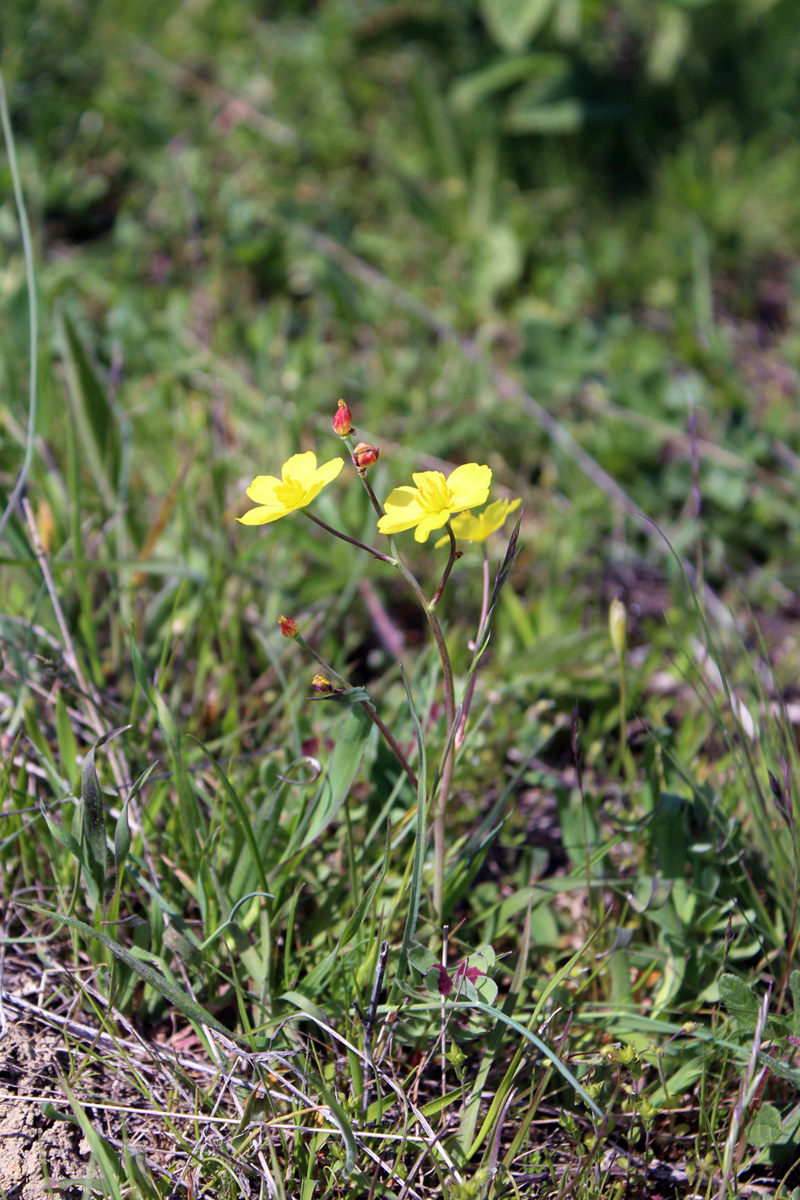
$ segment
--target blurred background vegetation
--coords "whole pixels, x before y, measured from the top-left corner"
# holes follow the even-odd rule
[[[521,553],[499,609],[475,728],[460,769],[454,834],[474,831],[487,810],[505,815],[488,873],[454,897],[469,945],[486,939],[514,954],[531,879],[560,878],[534,905],[532,940],[548,972],[575,948],[577,875],[614,894],[617,919],[637,940],[609,940],[589,998],[625,1005],[631,997],[679,1020],[717,1001],[721,963],[786,976],[797,955],[795,835],[787,837],[765,774],[797,765],[791,719],[758,716],[796,693],[800,572],[800,50],[796,0],[285,0],[186,0],[4,0],[0,56],[34,241],[40,314],[40,405],[28,495],[79,657],[112,725],[135,724],[126,738],[132,778],[170,748],[165,722],[149,711],[153,679],[182,730],[202,738],[221,760],[244,755],[236,781],[255,813],[275,785],[276,755],[330,751],[329,707],[303,704],[312,668],[275,636],[278,613],[297,615],[319,651],[356,683],[365,683],[411,741],[402,683],[380,637],[364,564],[296,519],[256,532],[235,525],[248,483],[300,449],[328,458],[341,449],[329,429],[338,396],[347,396],[360,435],[382,447],[372,482],[381,497],[415,470],[477,459],[491,464],[501,494],[523,497]],[[95,734],[55,711],[53,683],[73,688],[53,647],[58,632],[23,520],[7,525],[2,609],[6,746],[26,731],[52,804],[76,790],[78,752]],[[28,292],[9,164],[0,164],[0,486],[5,500],[19,471],[28,425]],[[301,989],[351,915],[332,839],[308,850],[296,894],[284,889],[272,908],[277,930],[296,919],[300,952],[279,965],[283,985]],[[350,816],[370,834],[352,879],[376,870],[387,812],[401,831],[412,797],[387,800],[387,763],[374,749]],[[618,780],[619,688],[606,617],[612,596],[623,598],[630,613],[627,712],[639,783]],[[436,679],[419,620],[390,582],[369,571],[384,611],[405,640],[421,693],[431,699]],[[462,672],[479,607],[479,561],[467,553],[449,585],[445,609]],[[44,860],[67,863],[64,845],[31,843],[25,822],[5,861],[14,887],[34,890]],[[373,517],[355,486],[321,494],[319,514],[357,536],[371,537]],[[147,814],[171,855],[180,855],[169,781],[157,783]],[[672,1048],[676,1096],[704,1070],[702,1047]],[[587,790],[577,789],[569,717],[578,703]],[[316,979],[315,988],[347,1020],[349,981]],[[718,671],[762,724],[756,751]],[[163,882],[174,913],[197,900],[178,871]],[[232,870],[242,845],[224,827],[218,852]],[[434,579],[439,558],[431,546],[417,554],[418,573]],[[153,953],[165,951],[156,908],[149,911]],[[711,591],[687,588],[681,557]],[[163,996],[147,993],[148,1017],[164,1015]],[[552,1002],[575,1003],[568,981]],[[620,1017],[619,1037],[643,1033]],[[208,780],[198,802],[212,809]]]

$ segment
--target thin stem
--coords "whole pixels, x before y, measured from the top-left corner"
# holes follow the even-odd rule
[[[456,557],[455,538],[448,522],[448,531],[451,543],[449,560],[439,586],[430,602],[421,586],[398,552],[394,537],[390,536],[390,545],[393,558],[383,557],[398,569],[415,595],[425,615],[432,633],[442,665],[445,698],[446,730],[445,748],[440,768],[440,780],[433,813],[434,847],[434,910],[439,921],[443,921],[443,899],[446,858],[446,816],[455,760],[452,737],[456,718],[455,692],[452,666],[442,628],[435,611]],[[364,471],[356,469],[378,518],[385,514]],[[342,439],[351,445],[353,439],[348,435]]]
[[[483,546],[483,568],[482,605],[477,635],[475,645],[480,646],[488,613],[490,590],[490,570],[487,546],[484,541]],[[472,700],[477,674],[477,668],[470,676],[463,701],[457,730],[455,736],[455,747],[457,751],[464,741],[466,724]]]
[[[453,671],[442,627],[421,586],[398,552],[394,537],[390,537],[390,545],[395,558],[395,564],[415,594],[424,612],[433,636],[442,665],[447,733],[443,758],[440,768],[440,782],[433,809],[434,853],[434,908],[438,921],[443,921],[443,898],[446,855],[446,813],[455,762],[451,734],[455,721],[456,710]]]
[[[384,515],[383,507],[377,498],[365,474],[358,470],[359,476],[364,486],[372,505],[379,517]]]
[[[28,302],[29,330],[29,409],[24,458],[19,473],[0,520],[0,534],[24,491],[27,478],[32,463],[35,445],[38,403],[38,312],[34,265],[34,253],[16,154],[15,143],[8,108],[2,73],[0,71],[0,116],[20,229],[25,267]]]
[[[448,520],[446,528],[450,541],[450,548],[448,560],[443,575],[430,603],[430,607],[432,610],[436,608],[443,592],[456,559],[459,555],[457,554],[455,537],[449,521]]]
[[[340,539],[367,552],[376,558],[391,565],[397,565],[395,560],[372,547],[335,529],[306,509],[301,509],[309,519],[327,532]]]
[[[379,730],[398,760],[416,791],[418,784],[417,776],[407,759],[402,749],[391,732],[377,713],[366,701],[360,701],[361,705]],[[334,677],[343,687],[347,691],[354,690],[352,686],[345,678],[339,674],[298,634],[294,640],[305,649],[326,672]]]

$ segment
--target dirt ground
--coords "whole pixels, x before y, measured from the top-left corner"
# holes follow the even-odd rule
[[[85,1178],[90,1158],[90,1147],[73,1121],[49,1119],[43,1112],[42,1102],[58,1095],[58,1073],[69,1069],[68,1056],[61,1035],[24,1020],[8,1024],[0,1041],[0,1187],[9,1200],[50,1200],[52,1193],[47,1186]],[[75,1186],[57,1189],[66,1200],[83,1195],[83,1189],[77,1181]],[[62,1101],[53,1106],[62,1110]]]

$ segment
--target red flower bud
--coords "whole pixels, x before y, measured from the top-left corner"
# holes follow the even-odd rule
[[[333,428],[335,433],[343,437],[349,434],[352,429],[352,418],[351,413],[346,403],[343,399],[339,399],[337,410],[333,418]]]
[[[297,637],[299,633],[299,625],[294,619],[282,615],[278,618],[281,632],[284,637],[292,639]]]
[[[379,458],[379,448],[373,445],[369,445],[365,443],[359,443],[355,448],[353,455],[353,461],[358,470],[361,471],[374,464]]]

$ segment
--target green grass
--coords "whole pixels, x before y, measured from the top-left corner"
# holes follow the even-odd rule
[[[772,4],[754,34],[744,4],[593,6],[578,31],[553,14],[518,47],[497,5],[231,4],[62,6],[11,4],[0,55],[13,135],[0,162],[0,486],[4,509],[23,468],[28,482],[2,529],[0,855],[6,952],[5,1010],[35,1031],[57,1019],[65,1054],[24,1101],[37,1115],[44,1159],[59,1115],[81,1139],[75,1195],[484,1199],[791,1195],[800,1183],[794,1059],[800,1008],[796,741],[792,721],[799,556],[797,80],[790,5]],[[343,451],[330,426],[339,395],[347,397],[360,439],[381,448],[367,477],[380,501],[415,472],[475,461],[492,466],[494,495],[522,498],[518,553],[496,603],[446,812],[444,875],[436,886],[433,788],[447,745],[442,667],[421,608],[400,574],[295,514],[258,529],[237,524],[251,479],[312,448],[321,462]],[[461,698],[481,614],[481,549],[465,544],[438,606]],[[356,473],[348,465],[309,510],[353,538],[390,552]],[[310,694],[319,662],[279,632],[278,615],[292,615],[315,654],[366,696],[420,776],[418,791],[360,704]],[[448,555],[403,533],[397,545],[430,597]],[[625,713],[607,615],[613,597],[626,603]],[[28,251],[12,178],[17,171],[32,236]],[[512,530],[489,541],[494,574]],[[31,274],[37,303],[31,375]]]

